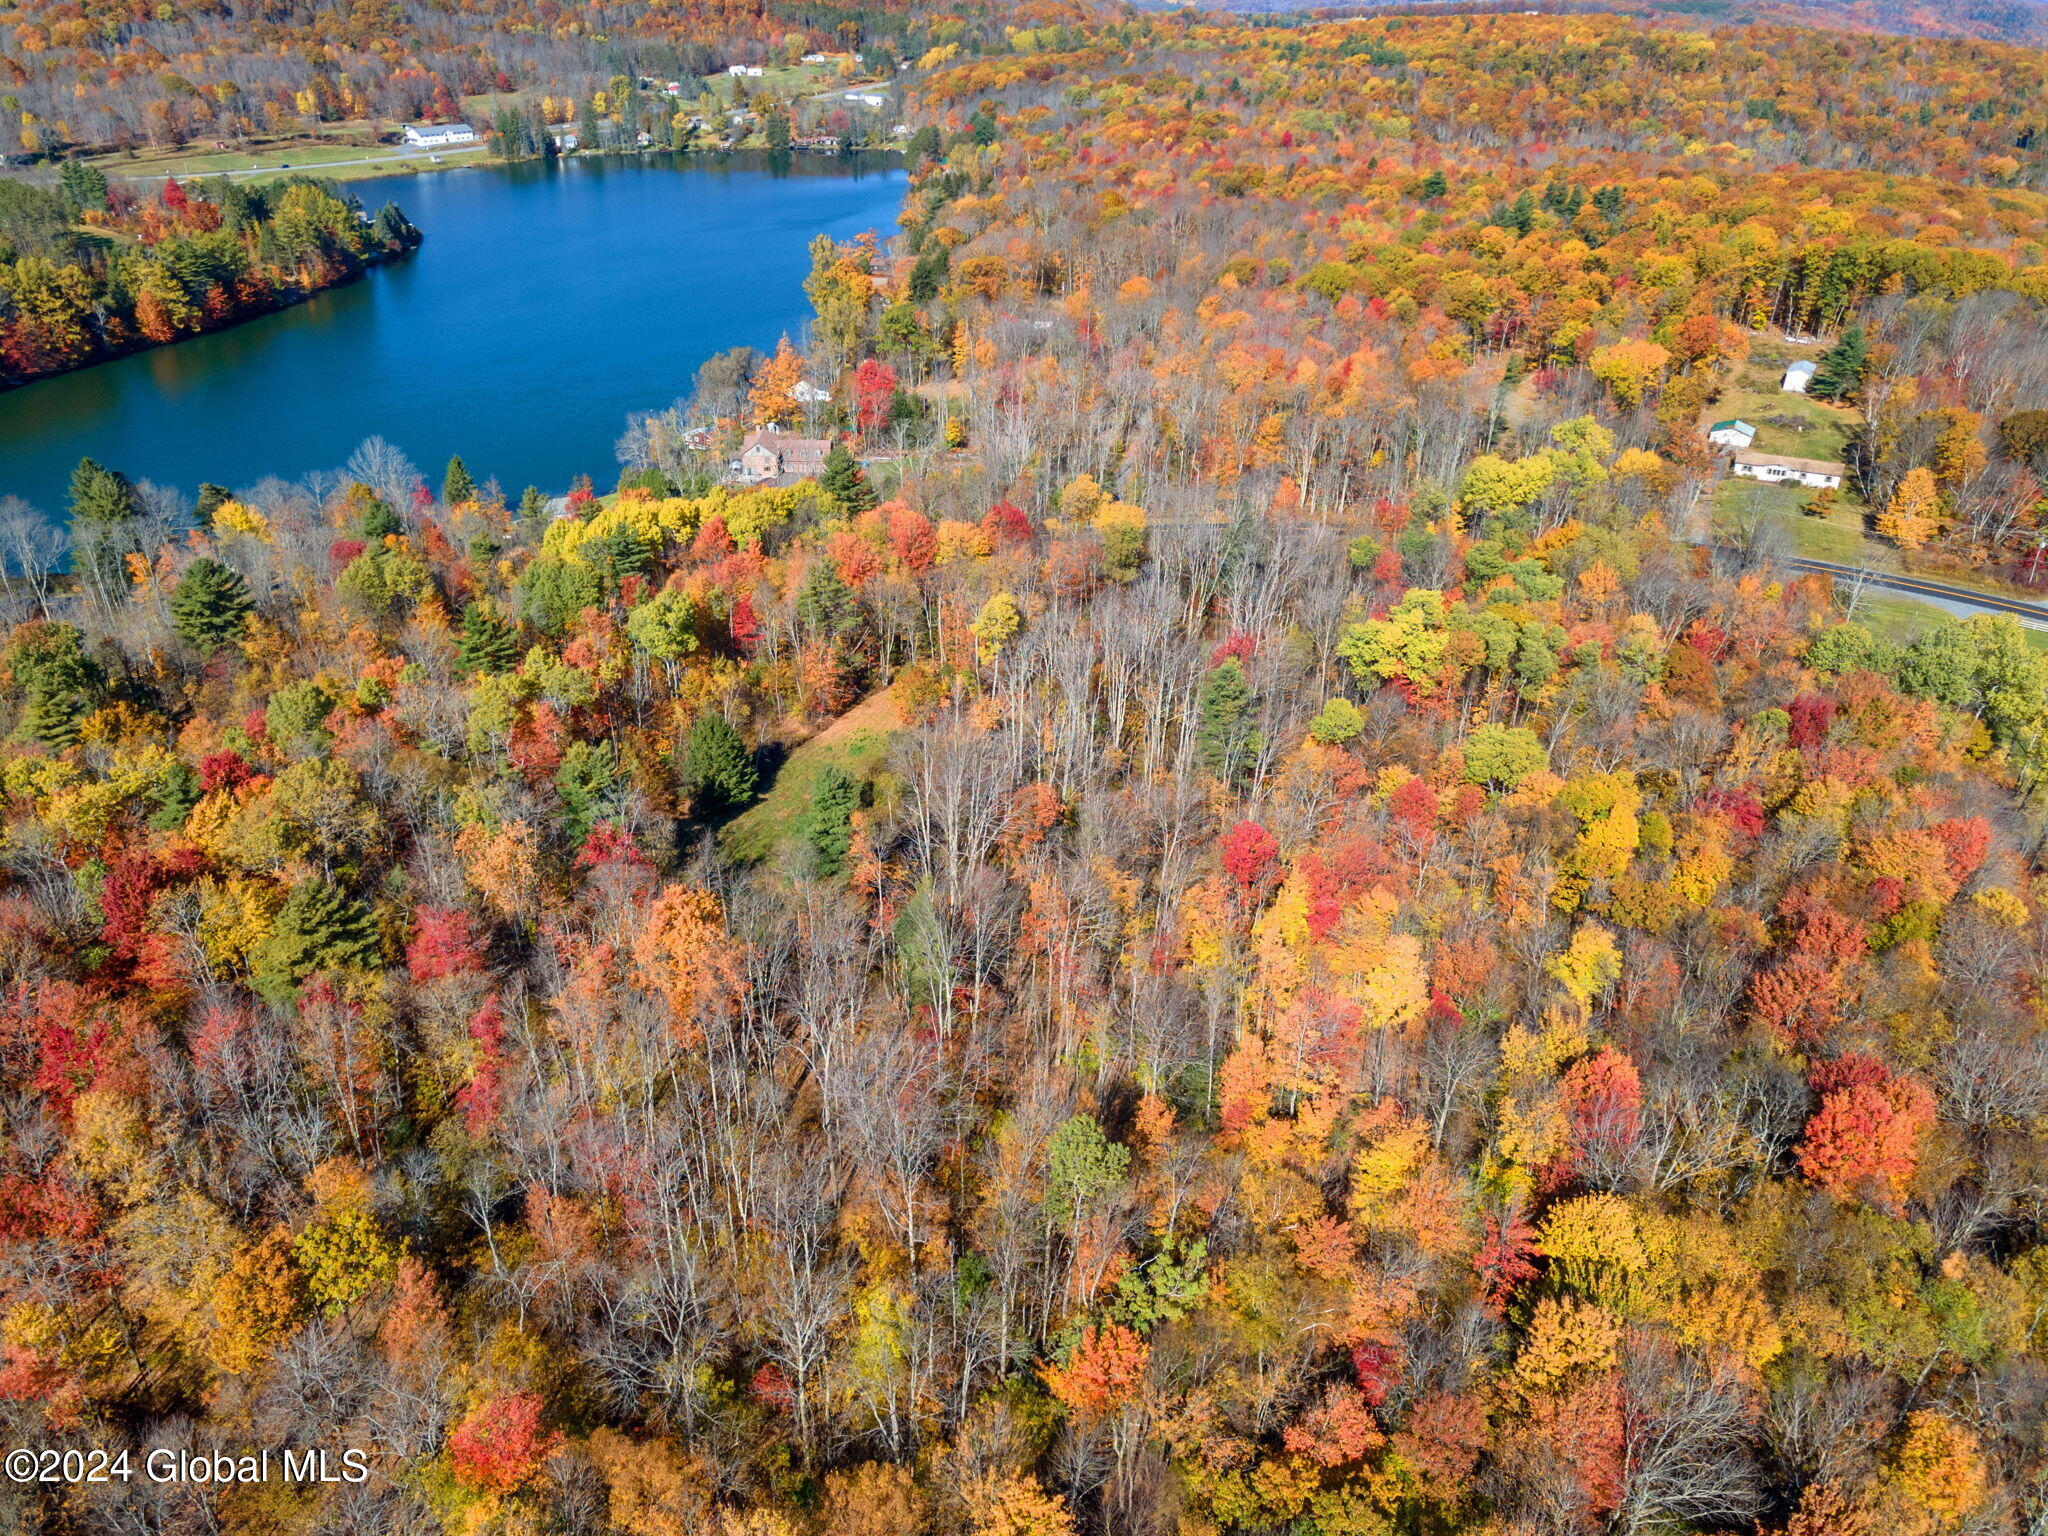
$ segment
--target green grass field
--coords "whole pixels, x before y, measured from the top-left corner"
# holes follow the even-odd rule
[[[811,94],[838,85],[840,80],[836,65],[799,64],[794,66],[767,65],[761,77],[735,77],[723,72],[701,78],[703,83],[713,88],[722,100],[730,100],[730,86],[738,83],[749,95],[762,92],[779,97]],[[844,88],[855,89],[850,81]]]
[[[1730,383],[1708,412],[1708,422],[1738,417],[1760,428],[1753,451],[1792,457],[1841,461],[1862,420],[1856,411],[1781,389],[1784,367],[1795,358],[1816,359],[1823,348],[1797,347],[1777,342],[1757,342],[1750,358],[1736,370]]]
[[[1891,595],[1874,595],[1867,590],[1856,606],[1855,619],[1880,637],[1900,643],[1907,643],[1929,629],[1949,620],[1952,616],[1939,608],[1901,596]]]
[[[1801,509],[1813,493],[1804,487],[1773,485],[1730,476],[1716,491],[1713,511],[1715,535],[1722,537],[1734,535],[1750,517],[1765,516],[1782,525],[1791,539],[1795,552],[1803,557],[1856,566],[1868,564],[1877,569],[1899,569],[1899,554],[1892,546],[1869,536],[1863,528],[1863,506],[1852,497],[1840,503],[1826,519],[1808,515]]]
[[[159,177],[194,178],[233,172],[257,181],[306,171],[343,181],[438,168],[426,151],[407,152],[394,145],[301,137],[234,151],[150,151],[140,154],[108,153],[91,158],[109,177],[147,180]],[[485,145],[435,151],[441,165],[477,163],[490,158]]]
[[[894,704],[883,693],[867,700],[791,751],[763,798],[725,826],[718,837],[722,853],[747,864],[771,861],[793,835],[809,797],[813,779],[826,765],[836,765],[857,783],[878,779],[899,726]],[[886,794],[888,786],[877,784],[876,794]]]

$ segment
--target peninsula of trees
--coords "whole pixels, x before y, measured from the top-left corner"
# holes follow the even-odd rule
[[[184,185],[169,179],[155,196],[141,199],[82,162],[70,162],[56,190],[0,179],[0,388],[217,328],[303,299],[417,247],[422,236],[397,206],[388,202],[373,216],[334,185],[303,176],[258,186],[221,179]]]

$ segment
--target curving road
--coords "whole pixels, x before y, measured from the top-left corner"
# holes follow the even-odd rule
[[[1934,602],[1940,606],[2013,616],[2028,628],[2048,629],[2048,605],[1931,581],[1921,577],[1873,570],[1867,571],[1830,562],[1788,556],[1779,562],[1789,567],[1852,582],[1860,579],[1869,585]]]

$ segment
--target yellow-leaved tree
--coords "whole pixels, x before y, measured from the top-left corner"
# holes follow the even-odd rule
[[[1940,508],[1938,489],[1932,472],[1925,467],[1916,467],[1905,475],[1877,519],[1877,532],[1904,549],[1917,549],[1926,543],[1933,533]]]

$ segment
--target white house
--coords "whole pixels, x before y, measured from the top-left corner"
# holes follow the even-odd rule
[[[765,70],[760,66],[749,66],[741,64],[733,64],[728,66],[728,75],[735,77],[746,77],[757,78],[763,76]]]
[[[1806,394],[1817,371],[1817,366],[1814,361],[1802,359],[1791,363],[1786,370],[1782,382],[1782,391]]]
[[[887,98],[880,94],[855,91],[849,91],[844,93],[845,100],[862,104],[871,107],[880,107],[885,104]]]
[[[1713,423],[1708,432],[1708,441],[1715,445],[1744,450],[1750,447],[1758,434],[1758,427],[1739,419],[1730,419]]]
[[[829,389],[823,388],[807,380],[799,380],[790,390],[791,399],[801,405],[828,404],[832,397]]]
[[[1798,484],[1818,488],[1840,488],[1847,468],[1843,463],[1738,451],[1733,457],[1733,471],[1735,475],[1770,483]]]
[[[403,128],[403,141],[409,147],[442,148],[479,142],[479,136],[474,128],[465,123],[443,125],[409,124]]]

